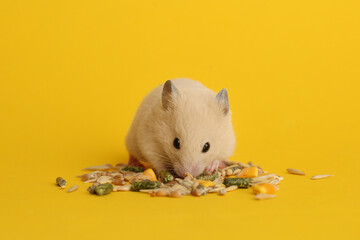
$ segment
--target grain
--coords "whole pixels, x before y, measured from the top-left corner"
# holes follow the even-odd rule
[[[114,192],[121,191],[130,191],[131,187],[131,185],[127,185],[119,186],[115,185],[117,186],[113,186],[113,190]]]
[[[276,195],[263,193],[258,193],[260,194],[256,194],[255,197],[256,200],[262,200],[274,198],[276,197]]]
[[[310,179],[314,180],[326,178],[333,176],[334,175],[316,175],[314,176]]]
[[[232,185],[234,186],[227,187],[226,190],[228,192],[233,191],[239,188],[238,187],[237,185]]]
[[[288,173],[298,175],[305,175],[305,172],[301,171],[297,169],[291,168],[289,168],[287,169]]]
[[[72,186],[71,188],[69,188],[67,192],[70,193],[75,191],[78,190],[79,186],[77,185]]]
[[[218,188],[209,189],[208,192],[210,193],[214,193],[222,191],[220,190],[224,190],[226,189],[222,187],[218,187]]]

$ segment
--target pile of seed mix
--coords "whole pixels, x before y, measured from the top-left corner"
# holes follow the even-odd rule
[[[92,194],[95,194],[100,196],[108,194],[112,192],[127,191],[134,191],[146,193],[153,197],[180,197],[190,195],[199,197],[207,194],[214,193],[221,195],[225,195],[229,192],[239,189],[244,189],[251,188],[255,195],[255,199],[267,199],[274,198],[276,193],[279,189],[278,185],[283,177],[270,173],[264,171],[259,165],[255,165],[251,162],[245,163],[231,161],[227,161],[225,168],[215,170],[213,173],[204,173],[196,177],[188,173],[182,178],[177,177],[175,173],[163,170],[156,174],[152,168],[145,169],[142,167],[132,166],[128,166],[124,164],[118,164],[114,166],[110,164],[89,167],[84,169],[92,172],[77,176],[86,183],[93,183],[87,190]]]
[[[147,193],[154,197],[181,197],[187,195],[198,196],[203,196],[209,193],[216,193],[220,195],[225,195],[229,192],[234,190],[251,188],[256,200],[269,199],[276,197],[276,193],[279,189],[278,185],[284,179],[281,176],[266,172],[258,165],[254,165],[252,162],[246,163],[226,161],[226,167],[218,169],[211,173],[207,172],[195,177],[188,173],[184,178],[179,178],[174,172],[162,170],[156,174],[152,168],[145,168],[141,166],[129,166],[122,163],[116,165],[106,164],[89,167],[84,169],[92,172],[77,176],[86,183],[93,183],[87,190],[89,193],[101,196],[114,192],[123,191],[133,191]],[[305,172],[292,168],[286,169],[289,174],[306,176]],[[65,179],[58,177],[55,182],[61,189],[65,189],[67,184]],[[330,174],[314,175],[309,179],[316,180],[334,176]],[[67,190],[68,194],[79,189],[79,185],[74,185]]]

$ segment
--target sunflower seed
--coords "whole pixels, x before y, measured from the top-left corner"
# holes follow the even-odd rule
[[[222,169],[225,170],[232,169],[233,168],[238,167],[238,164],[235,164],[228,166]]]
[[[112,180],[112,183],[115,185],[125,185],[126,183],[126,181],[119,179],[116,179]]]
[[[233,173],[232,169],[227,169],[226,172],[227,177],[228,176],[233,175]]]
[[[251,184],[266,183],[267,183],[272,180],[277,178],[281,178],[275,174],[268,174],[266,175],[253,178],[253,183]]]
[[[222,189],[218,192],[220,196],[221,195],[225,195],[227,192],[227,190],[226,189]]]
[[[292,168],[288,168],[287,170],[290,174],[301,175],[305,175],[305,173],[304,172],[297,169]]]
[[[98,171],[102,171],[107,170],[112,168],[112,164],[102,164],[104,165],[94,166],[89,167],[82,169],[84,170],[88,170],[93,171],[97,170]]]
[[[197,181],[195,181],[192,186],[192,189],[196,189],[199,184],[199,182]]]
[[[188,180],[191,181],[195,178],[189,173],[187,172],[186,171],[184,180]]]
[[[222,183],[218,183],[214,185],[214,188],[225,188],[225,185]]]
[[[86,183],[92,183],[97,181],[97,179],[95,178],[91,179],[88,180],[84,182]]]
[[[334,175],[316,175],[314,176],[310,179],[314,180],[326,178]]]
[[[98,182],[101,184],[107,183],[111,183],[112,182],[112,178],[108,176],[102,176],[98,178],[97,181]]]

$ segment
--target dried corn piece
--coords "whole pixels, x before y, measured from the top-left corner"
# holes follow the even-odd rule
[[[56,179],[56,184],[62,188],[65,188],[66,186],[66,182],[63,178],[59,177],[57,178]]]
[[[262,193],[271,194],[275,194],[277,191],[277,189],[275,185],[274,184],[266,183],[262,183],[258,184],[252,185],[252,189],[254,194]]]
[[[122,171],[134,172],[136,173],[145,171],[144,170],[144,168],[140,166],[127,166],[123,168],[122,167]]]
[[[225,186],[227,187],[235,185],[239,187],[237,188],[247,188],[251,185],[252,181],[252,179],[250,178],[225,178],[224,181]]]
[[[173,181],[174,179],[173,175],[168,171],[164,170],[161,170],[159,173],[159,178],[163,183],[167,183]]]
[[[143,172],[143,176],[145,176],[151,181],[157,181],[156,175],[155,174],[153,170],[154,169],[149,168]]]
[[[250,167],[242,169],[242,171],[236,176],[240,178],[245,178],[250,177],[248,178],[253,178],[258,176],[258,168],[254,166],[255,167]]]
[[[199,184],[203,185],[205,187],[210,187],[215,185],[216,184],[212,181],[202,180],[198,180]]]
[[[145,180],[143,181],[135,181],[133,184],[132,182],[131,191],[138,191],[142,189],[155,189],[160,187],[160,182],[156,181]]]

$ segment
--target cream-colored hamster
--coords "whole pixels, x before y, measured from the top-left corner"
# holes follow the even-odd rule
[[[130,160],[138,160],[150,163],[156,171],[166,169],[175,171],[177,175],[184,177],[185,173],[189,171],[194,177],[206,170],[211,172],[218,168],[219,164],[233,154],[235,143],[235,137],[232,125],[227,90],[223,89],[217,94],[196,81],[188,79],[175,79],[169,80],[149,93],[142,102],[137,112],[126,138],[126,145],[130,155]]]

